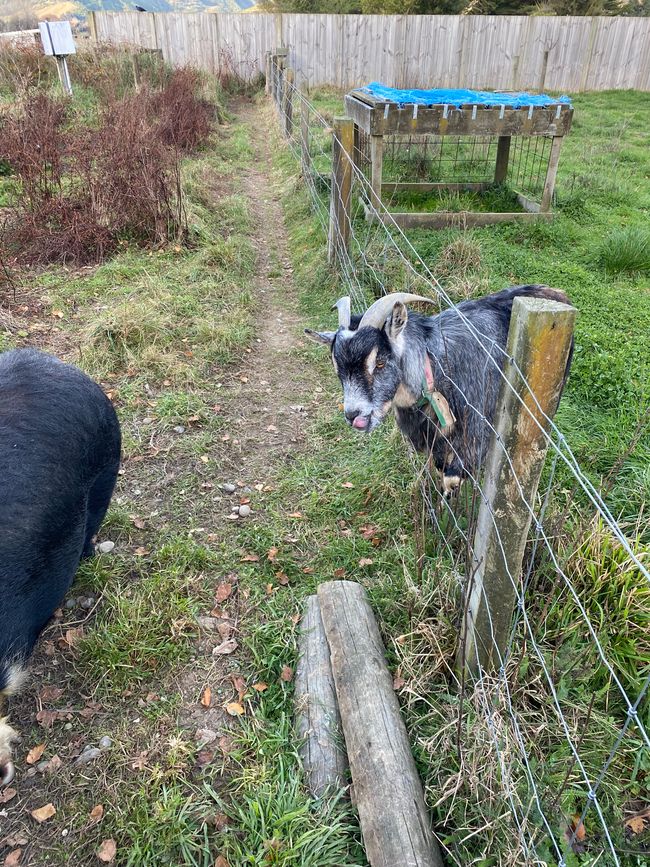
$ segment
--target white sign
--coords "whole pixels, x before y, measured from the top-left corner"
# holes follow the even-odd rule
[[[65,56],[76,53],[76,48],[73,37],[70,22],[66,21],[59,22],[39,22],[39,27],[44,53],[49,56]]]

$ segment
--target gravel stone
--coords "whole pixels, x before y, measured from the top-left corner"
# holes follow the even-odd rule
[[[108,540],[102,542],[97,546],[100,553],[108,553],[112,552],[115,547],[115,542]]]

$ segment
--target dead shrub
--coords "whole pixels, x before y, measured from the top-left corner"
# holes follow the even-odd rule
[[[23,96],[30,90],[40,86],[47,86],[55,80],[56,74],[52,61],[44,55],[40,46],[36,44],[22,44],[0,43],[0,91],[8,91],[19,96]]]
[[[101,113],[97,127],[67,125],[69,104],[40,93],[29,99],[20,110],[5,119],[0,155],[12,168],[20,183],[19,198],[9,215],[4,240],[16,263],[40,265],[57,262],[89,263],[102,261],[124,237],[142,244],[161,244],[171,240],[181,241],[186,233],[180,182],[180,167],[177,153],[161,141],[155,124],[148,115],[149,94],[140,92],[115,103]]]
[[[157,117],[157,134],[163,143],[174,147],[185,153],[195,150],[207,140],[215,114],[214,106],[200,96],[201,76],[196,70],[189,68],[182,68],[173,71],[164,87],[158,90],[151,90],[149,111],[152,116]]]

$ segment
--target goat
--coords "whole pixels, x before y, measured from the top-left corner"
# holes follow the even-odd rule
[[[443,492],[447,497],[457,489],[463,479],[478,472],[487,451],[490,431],[486,421],[493,422],[504,360],[513,301],[518,296],[544,298],[568,304],[569,300],[563,292],[540,284],[512,287],[488,296],[463,302],[434,316],[424,316],[407,310],[407,302],[435,303],[430,299],[407,293],[393,293],[380,298],[360,316],[351,314],[349,297],[340,298],[332,309],[338,308],[339,326],[337,332],[304,331],[309,337],[330,347],[333,366],[343,385],[345,418],[353,428],[370,434],[394,408],[398,426],[418,451],[429,452],[441,476]],[[565,382],[571,361],[570,353],[565,374]]]
[[[97,384],[78,369],[44,353],[25,349],[0,354],[0,787],[13,779],[12,744],[18,735],[2,714],[5,698],[17,692],[26,677],[26,664],[40,633],[70,587],[82,557],[89,557],[94,551],[93,541],[107,510],[118,473],[121,443],[120,427],[113,406]]]

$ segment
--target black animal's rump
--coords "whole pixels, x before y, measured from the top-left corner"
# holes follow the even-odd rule
[[[120,430],[114,408],[99,386],[81,371],[37,350],[15,350],[0,355],[0,694],[7,688],[11,665],[27,660],[41,631],[71,585],[81,558],[93,553],[92,537],[97,533],[108,507],[118,473],[121,443]]]

